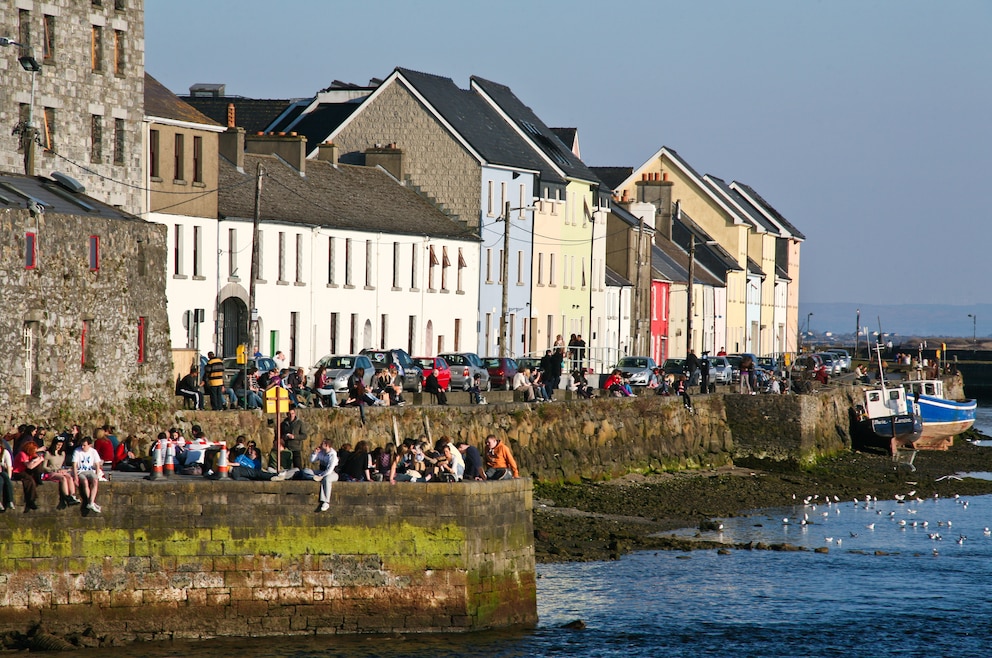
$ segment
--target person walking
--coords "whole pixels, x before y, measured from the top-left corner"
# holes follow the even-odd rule
[[[707,394],[709,391],[710,362],[708,357],[709,353],[708,351],[704,351],[700,360],[700,390],[701,394]]]

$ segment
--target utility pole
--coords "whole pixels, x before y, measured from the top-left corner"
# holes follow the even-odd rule
[[[687,342],[686,351],[687,356],[692,347],[692,329],[693,307],[693,290],[695,250],[695,235],[690,233],[687,292],[687,334],[686,338]]]
[[[262,186],[262,178],[265,170],[259,162],[257,165],[253,220],[251,261],[250,270],[249,295],[248,324],[249,348],[256,349],[258,345],[257,326],[256,291],[256,283],[259,273],[259,247],[258,243]],[[250,353],[245,356],[250,358]]]

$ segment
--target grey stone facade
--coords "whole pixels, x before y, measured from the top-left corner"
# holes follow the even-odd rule
[[[340,162],[365,165],[364,151],[379,144],[395,144],[403,153],[402,169],[409,181],[433,197],[448,210],[472,227],[478,227],[480,218],[481,166],[401,83],[397,82],[382,90],[379,96],[366,102],[362,109],[334,139],[341,151]]]
[[[31,103],[32,74],[22,69],[17,57],[30,52],[43,67],[35,76],[33,124],[38,128],[41,140],[53,148],[36,148],[36,175],[60,171],[80,180],[92,197],[132,213],[143,212],[142,136],[144,68],[144,0],[103,0],[99,3],[83,0],[0,0],[0,35],[25,43],[25,47],[0,48],[0,171],[24,173],[24,161],[18,136],[11,135],[12,127],[26,119],[27,108]],[[94,72],[94,27],[99,28],[99,70]],[[94,147],[94,117],[98,118],[99,148]]]
[[[0,207],[0,293],[3,301],[0,340],[4,376],[0,381],[0,400],[5,422],[69,422],[75,412],[109,411],[135,405],[139,408],[170,402],[173,396],[171,357],[165,295],[166,228],[137,218],[117,218],[49,212],[34,218],[26,209]],[[35,241],[35,266],[29,269],[25,263],[26,235],[33,234]],[[99,257],[95,270],[90,255],[90,236],[99,237]],[[143,324],[143,342],[139,349],[139,326]]]

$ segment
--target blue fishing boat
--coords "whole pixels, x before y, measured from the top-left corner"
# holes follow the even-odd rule
[[[914,444],[916,448],[947,449],[952,443],[953,437],[971,428],[975,421],[977,404],[976,400],[957,401],[946,399],[944,391],[944,382],[938,378],[924,380],[909,380],[902,382],[903,387],[919,407],[922,424],[922,432],[920,438]]]

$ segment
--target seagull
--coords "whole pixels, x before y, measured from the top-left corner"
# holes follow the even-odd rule
[[[895,512],[894,511],[890,511],[888,515],[889,517],[893,517],[895,516]]]
[[[966,536],[962,535],[961,534],[957,540],[957,543],[962,546],[966,538]]]
[[[936,491],[933,495],[933,497],[936,501],[939,497],[939,495]]]
[[[827,517],[829,516],[829,512],[823,512],[822,515],[823,517]]]
[[[834,502],[839,502],[840,500],[838,496],[836,495],[834,495],[833,498],[834,498]]]
[[[851,538],[857,538],[858,536],[858,534],[853,532],[849,532]]]
[[[928,521],[924,521],[920,524],[925,528],[929,526]]]
[[[916,495],[916,490],[915,490],[908,492],[907,496],[912,497]]]
[[[946,524],[949,529],[952,525],[952,523],[949,519],[946,523]]]
[[[832,537],[825,537],[825,541],[829,543],[832,543],[834,540],[834,538]]]
[[[870,530],[874,530],[875,529],[875,525],[876,524],[872,523],[865,526],[865,527]]]
[[[899,526],[906,526],[906,521],[904,520],[900,520],[899,522]]]
[[[983,534],[986,536],[992,536],[992,531],[989,527],[985,527],[983,530]]]
[[[934,548],[933,550],[932,548],[932,553],[935,557],[939,555],[939,554],[936,548]]]
[[[790,521],[788,517],[782,519],[782,523],[785,525],[791,524],[790,523]]]
[[[842,541],[842,539],[841,538],[837,538],[836,543],[839,547],[841,545]]]
[[[960,495],[958,494],[954,494],[954,499],[956,500],[960,498]],[[952,476],[947,476],[950,477],[954,477]]]
[[[912,514],[916,514],[918,510],[914,509],[906,509],[907,513]]]
[[[906,496],[905,495],[897,494],[894,496],[895,500],[902,502],[902,500],[903,502]]]

